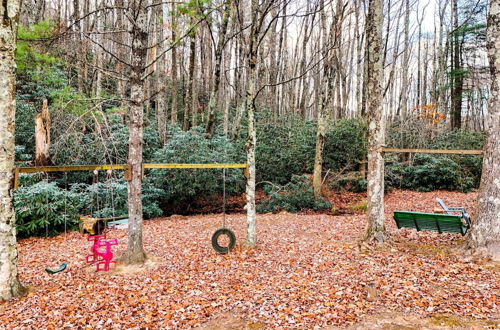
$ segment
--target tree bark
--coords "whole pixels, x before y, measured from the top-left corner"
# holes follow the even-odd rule
[[[367,43],[367,91],[368,139],[368,224],[365,239],[369,241],[383,242],[386,238],[384,210],[384,161],[381,149],[384,142],[383,111],[383,92],[382,88],[383,74],[382,37],[383,7],[383,0],[370,0],[366,27]]]
[[[0,256],[0,300],[8,300],[22,295],[25,291],[18,279],[16,233],[15,214],[12,202],[12,188],[14,168],[15,144],[14,138],[15,134],[15,67],[16,30],[20,9],[20,1],[15,0],[0,1],[0,201]]]
[[[483,156],[483,165],[478,204],[477,209],[477,218],[473,223],[468,241],[469,248],[470,247],[492,257],[495,261],[500,261],[500,0],[491,0],[488,19],[487,38],[488,55],[492,80],[491,85],[491,94],[489,99],[488,112],[488,126],[487,131],[488,135]]]
[[[128,185],[129,227],[128,232],[128,243],[127,250],[120,260],[125,264],[139,264],[144,263],[147,258],[143,248],[142,235],[143,210],[142,201],[142,162],[143,140],[144,112],[143,110],[144,96],[144,81],[142,78],[144,71],[143,64],[146,63],[148,34],[147,25],[147,14],[145,9],[141,7],[141,1],[136,1],[130,5],[132,12],[130,16],[135,18],[132,24],[132,48],[130,84],[131,88],[131,95],[129,103],[129,112],[130,116],[129,129],[129,145],[128,164],[131,170],[131,179]]]
[[[248,123],[248,133],[246,146],[248,173],[246,188],[246,198],[247,202],[246,206],[247,214],[247,235],[245,245],[249,247],[256,247],[256,212],[255,195],[256,173],[255,155],[256,141],[255,116],[256,80],[258,51],[259,27],[258,25],[261,18],[259,14],[259,0],[252,0],[251,5],[251,10],[252,20],[249,37],[247,56],[247,64],[248,68],[246,90],[246,104]]]
[[[313,187],[314,197],[317,199],[321,197],[322,176],[323,154],[326,131],[326,123],[327,111],[331,92],[329,86],[331,71],[331,61],[329,49],[331,45],[330,35],[328,34],[326,24],[326,18],[324,0],[320,0],[320,7],[323,8],[320,15],[320,19],[322,34],[322,42],[323,72],[321,88],[320,101],[317,117],[317,128],[315,154],[313,174]]]

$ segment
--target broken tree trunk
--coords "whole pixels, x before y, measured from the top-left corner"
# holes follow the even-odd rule
[[[51,123],[50,116],[48,108],[48,101],[45,99],[42,106],[42,112],[36,115],[35,124],[35,140],[36,144],[35,161],[35,166],[45,166],[49,165],[50,159],[49,151],[50,145],[50,137]]]

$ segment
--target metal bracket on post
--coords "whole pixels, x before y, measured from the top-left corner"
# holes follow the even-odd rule
[[[243,174],[247,180],[248,178],[249,180],[250,175],[248,166],[244,168]]]

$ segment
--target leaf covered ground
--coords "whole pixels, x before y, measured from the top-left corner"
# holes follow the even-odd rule
[[[418,317],[431,317],[435,315],[450,315],[488,321],[491,327],[497,326],[500,298],[500,283],[499,268],[462,254],[455,249],[464,239],[459,235],[427,233],[396,229],[391,216],[393,210],[431,211],[438,206],[433,198],[440,197],[449,205],[462,205],[472,210],[477,195],[447,192],[420,193],[407,191],[395,191],[386,195],[386,222],[391,238],[388,244],[378,247],[357,245],[365,226],[365,214],[356,214],[339,216],[280,214],[258,215],[257,226],[258,248],[250,251],[239,246],[230,255],[219,255],[210,247],[211,234],[222,224],[222,215],[212,215],[155,219],[144,223],[144,245],[155,262],[145,270],[137,272],[97,272],[84,262],[90,243],[76,231],[51,238],[32,238],[19,241],[19,269],[21,281],[31,289],[28,295],[10,302],[0,303],[0,328],[51,328],[74,327],[110,328],[137,327],[163,328],[218,327],[219,321],[229,313],[244,321],[247,328],[309,328],[331,326],[350,326],[381,311],[401,313]],[[235,231],[239,243],[243,242],[245,234],[245,214],[227,216],[228,226]],[[119,239],[118,255],[125,250],[127,231],[114,229],[107,236]],[[53,276],[44,271],[45,267],[56,268],[63,262],[69,263],[67,270]],[[375,286],[375,298],[367,299],[367,284]]]

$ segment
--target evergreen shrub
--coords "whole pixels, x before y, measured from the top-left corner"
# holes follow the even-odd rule
[[[316,200],[313,193],[313,188],[308,178],[304,176],[300,176],[294,175],[289,183],[285,184],[284,186],[272,185],[266,185],[264,189],[265,193],[270,196],[270,199],[262,203],[257,206],[257,212],[261,213],[276,212],[283,210],[293,213],[307,209],[319,211],[320,210],[329,209],[332,207],[331,203],[323,198]]]

